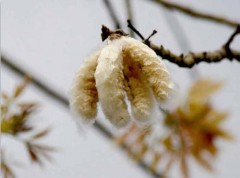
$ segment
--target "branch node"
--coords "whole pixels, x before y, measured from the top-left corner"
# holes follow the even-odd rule
[[[158,31],[154,30],[153,31],[145,41],[144,39],[145,45],[146,43],[149,47],[150,42],[150,38],[156,34],[157,32]]]
[[[229,37],[228,41],[225,43],[224,47],[226,48],[230,48],[230,45],[234,39],[236,35],[238,35],[240,32],[240,26],[239,24],[233,34]]]
[[[230,48],[230,46],[233,41],[236,35],[237,36],[239,33],[240,35],[240,26],[239,24],[233,34],[229,37],[228,41],[223,45],[223,49],[224,48],[226,52],[226,56],[232,61],[234,57]]]
[[[119,30],[113,31],[109,29],[109,28],[104,25],[102,25],[101,31],[102,31],[101,35],[102,41],[106,40],[108,37],[112,35],[113,38],[113,39],[117,37],[124,36],[125,36],[129,35],[122,30]],[[113,36],[114,34],[115,36],[114,38]]]

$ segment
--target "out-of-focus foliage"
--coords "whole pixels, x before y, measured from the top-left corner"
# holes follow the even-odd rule
[[[152,171],[156,172],[160,168],[163,175],[168,175],[168,173],[174,164],[179,165],[184,178],[189,178],[189,159],[193,158],[202,166],[208,170],[213,170],[212,159],[217,156],[218,150],[218,146],[215,141],[218,139],[231,139],[232,137],[228,132],[222,129],[221,124],[227,117],[227,113],[215,109],[209,101],[211,95],[219,89],[221,88],[222,84],[211,80],[202,79],[197,81],[190,87],[187,98],[184,103],[171,112],[165,112],[163,120],[163,127],[166,132],[162,135],[156,132],[156,129],[154,125],[144,129],[140,128],[133,123],[131,127],[117,139],[118,144],[125,145],[126,148],[131,156],[137,160],[144,160],[147,156],[151,155],[152,157],[150,162]]]
[[[15,178],[15,174],[14,174],[11,166],[9,165],[8,164],[5,159],[4,154],[4,152],[1,148],[1,170],[2,174],[4,177],[5,178]]]
[[[48,135],[50,130],[49,127],[38,132],[35,125],[31,124],[31,122],[33,115],[37,110],[40,106],[35,102],[25,102],[19,101],[19,98],[24,91],[26,87],[29,82],[29,78],[26,77],[24,81],[19,85],[15,89],[12,95],[8,95],[7,93],[3,92],[1,94],[1,129],[2,137],[11,136],[10,138],[19,140],[25,147],[32,162],[34,162],[42,165],[44,159],[51,160],[50,153],[56,150],[52,147],[39,143],[40,140]],[[8,162],[4,152],[3,147],[7,147],[7,145],[1,145],[1,171],[4,177],[5,178],[14,178],[16,177],[12,167],[14,167]],[[22,136],[25,134],[25,137]]]

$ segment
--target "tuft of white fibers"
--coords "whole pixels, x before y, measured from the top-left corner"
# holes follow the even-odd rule
[[[97,64],[97,60],[100,54],[99,50],[85,60],[83,64],[78,70],[75,75],[75,77],[71,91],[70,102],[70,107],[74,114],[79,116],[83,123],[94,123],[97,112],[98,93],[97,92],[95,79],[94,75],[96,68]]]
[[[180,104],[180,90],[178,85],[174,82],[172,82],[172,84],[171,88],[172,88],[169,93],[168,96],[168,98],[166,100],[161,102],[160,104],[160,108],[169,112],[171,112],[177,109],[177,108]]]
[[[97,105],[98,99],[105,116],[112,124],[118,128],[126,126],[130,120],[130,116],[125,99],[128,98],[131,106],[131,115],[139,126],[146,127],[153,123],[154,113],[154,109],[156,106],[156,101],[162,106],[168,102],[170,97],[174,96],[174,86],[170,75],[162,61],[151,48],[141,42],[130,37],[121,36],[117,35],[108,37],[106,44],[102,48],[87,59],[77,72],[73,85],[70,102],[72,110],[76,113],[81,116],[83,123],[94,123],[97,112]]]
[[[153,98],[152,93],[141,73],[141,68],[132,60],[124,56],[123,64],[124,68],[125,81],[126,85],[126,89],[127,95],[131,105],[131,111],[132,115],[136,122],[139,122],[139,124],[146,124],[150,122],[152,118],[153,102]]]
[[[139,41],[129,37],[122,37],[123,49],[124,56],[138,64],[141,67],[142,73],[149,85],[152,89],[153,93],[157,100],[161,102],[167,100],[173,88],[172,79],[171,81],[170,75],[161,59],[159,58],[153,50],[146,45]]]
[[[124,79],[122,60],[123,60],[122,55],[122,48],[117,39],[113,41],[109,41],[109,44],[105,46],[102,50],[100,55],[98,59],[98,63],[95,74],[96,84],[97,89],[99,98],[102,108],[103,112],[108,120],[117,127],[122,127],[127,125],[130,119],[130,118],[125,100]]]

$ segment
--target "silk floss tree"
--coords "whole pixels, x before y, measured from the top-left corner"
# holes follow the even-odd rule
[[[152,113],[154,106],[155,100],[161,104],[167,101],[173,92],[174,86],[169,73],[162,61],[151,48],[141,42],[130,37],[122,31],[118,30],[114,32],[103,26],[102,31],[102,41],[106,40],[106,44],[99,50],[95,52],[85,60],[83,64],[76,73],[76,74],[72,89],[70,103],[72,110],[79,115],[82,121],[86,123],[94,122],[97,114],[97,103],[100,102],[105,117],[116,127],[125,127],[129,122],[132,115],[132,117],[137,123],[146,124],[152,119]],[[128,99],[131,106],[131,115],[128,110],[126,99]]]

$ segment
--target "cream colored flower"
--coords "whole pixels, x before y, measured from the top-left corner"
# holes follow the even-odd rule
[[[125,57],[126,58],[138,64],[142,71],[144,77],[152,89],[155,96],[157,100],[161,101],[165,101],[169,96],[170,92],[173,88],[173,84],[170,77],[169,73],[161,60],[151,48],[141,42],[129,37],[122,37],[122,40],[125,47],[123,52]]]
[[[123,63],[124,67],[125,83],[127,95],[129,100],[131,104],[131,108],[133,117],[138,121],[142,122],[146,122],[150,120],[151,118],[152,111],[153,107],[153,98],[152,93],[149,86],[148,88],[148,86],[147,82],[144,78],[143,74],[141,73],[141,69],[138,64],[134,61],[124,56],[124,60]]]
[[[136,122],[147,123],[151,118],[152,108],[153,110],[154,96],[160,103],[167,100],[173,88],[172,82],[169,73],[161,60],[152,49],[141,42],[129,37],[117,35],[113,35],[108,38],[107,44],[98,52],[87,59],[77,73],[72,92],[71,103],[71,107],[86,121],[94,120],[97,112],[97,107],[98,97],[102,108],[103,112],[108,120],[117,127],[125,126],[129,122],[130,118],[126,102],[126,94],[131,106],[131,113]]]
[[[100,100],[101,105],[104,113],[111,123],[118,127],[125,126],[128,122],[130,118],[125,100],[124,80],[123,67],[122,60],[123,62],[122,52],[122,48],[118,41],[111,41],[102,51],[98,59],[98,65],[95,73],[96,85],[98,92]]]
[[[89,122],[94,121],[95,118],[97,113],[97,108],[98,96],[94,74],[96,70],[97,64],[97,60],[100,54],[100,50],[91,56],[86,60],[85,59],[84,63],[79,69],[76,74],[75,78],[71,92],[70,104],[71,108],[75,113],[79,114],[83,121],[85,122]]]

